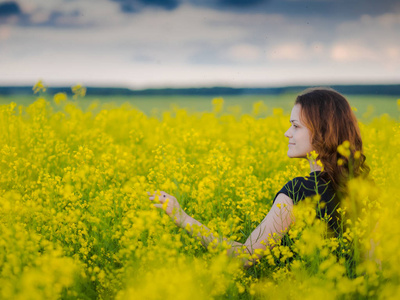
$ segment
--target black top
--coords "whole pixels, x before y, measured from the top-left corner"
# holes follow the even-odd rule
[[[323,179],[323,173],[320,171],[315,171],[310,173],[310,175],[305,177],[297,177],[286,183],[276,195],[273,201],[273,204],[278,194],[283,193],[293,200],[294,205],[308,197],[311,197],[317,194],[321,197],[319,201],[320,208],[316,207],[317,213],[317,218],[321,219],[324,218],[325,214],[332,216],[328,222],[329,226],[334,232],[337,237],[339,226],[338,227],[339,221],[338,222],[339,215],[336,210],[339,206],[339,200],[331,184],[325,179]],[[322,201],[326,205],[321,205]]]

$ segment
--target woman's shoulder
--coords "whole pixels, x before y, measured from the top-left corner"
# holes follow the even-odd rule
[[[299,176],[290,180],[283,186],[281,190],[284,189],[288,189],[292,192],[295,192],[296,190],[303,189],[311,188],[315,187],[315,182],[316,182],[314,177],[306,176]]]
[[[287,182],[284,186],[296,186],[302,184],[306,186],[311,185],[315,186],[316,182],[318,184],[325,184],[326,182],[323,175],[320,171],[313,171],[315,172],[311,172],[309,175],[303,176],[298,176],[293,178]]]
[[[305,198],[317,194],[326,193],[330,194],[334,194],[332,187],[324,178],[323,174],[319,171],[315,171],[306,176],[299,176],[292,179],[287,182],[276,195],[274,199],[274,202],[279,193],[282,193],[290,197],[295,203]]]

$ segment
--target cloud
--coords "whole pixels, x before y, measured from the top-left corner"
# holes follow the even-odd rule
[[[390,45],[386,44],[377,46],[369,46],[362,43],[350,43],[336,42],[330,49],[330,59],[339,65],[345,66],[344,65],[353,67],[354,69],[358,69],[362,66],[369,69],[365,70],[366,73],[371,73],[373,69],[394,74],[400,69],[400,45]]]
[[[0,3],[0,25],[5,24],[13,24],[17,23],[19,19],[21,14],[21,10],[19,6],[16,2],[10,1],[6,2]],[[4,33],[6,30],[0,28],[0,41],[5,35]]]
[[[78,9],[73,10],[65,12],[63,11],[57,10],[45,12],[41,12],[30,15],[25,15],[21,18],[19,23],[23,26],[37,26],[57,28],[77,27],[81,27],[91,25],[83,19],[81,13]]]
[[[15,2],[11,1],[10,2],[6,2],[0,3],[0,18],[5,18],[10,16],[19,15],[21,12],[19,5]]]
[[[110,0],[120,4],[121,10],[126,13],[138,13],[144,9],[149,7],[165,9],[166,10],[173,10],[178,8],[182,4],[192,4],[203,7],[221,9],[225,9],[225,8],[234,10],[240,8],[238,9],[243,9],[252,8],[261,4],[265,4],[271,0]]]
[[[400,39],[398,38],[400,30],[400,13],[386,13],[386,14],[375,16],[364,15],[357,20],[346,22],[339,24],[336,29],[336,37],[331,46],[331,58],[338,62],[364,62],[379,63],[381,67],[385,69],[400,68],[400,59],[399,55],[400,47]]]
[[[383,14],[387,12],[400,12],[400,2],[397,0],[382,0],[378,1],[374,0],[289,0],[253,0],[249,1],[233,0],[186,0],[197,6],[208,7],[215,9],[233,11],[245,13],[258,13],[279,14],[296,17],[317,17],[333,19],[334,18],[343,20],[348,19],[357,18],[362,15],[366,14],[374,16]]]
[[[236,7],[234,6],[240,7],[247,6],[247,7],[263,3],[269,2],[269,0],[245,0],[247,1],[239,0],[220,0],[216,1],[218,5],[223,6],[228,6]]]
[[[351,43],[353,44],[348,44],[338,43],[333,46],[331,50],[331,56],[333,60],[340,62],[347,62],[366,61],[370,61],[379,59],[379,53],[369,48],[362,45]]]
[[[253,45],[247,44],[237,44],[229,49],[227,54],[232,60],[236,61],[249,63],[258,61],[261,58],[262,54],[262,50],[258,47]]]
[[[3,10],[10,13],[10,11],[19,11],[11,18],[3,19],[2,23],[16,25],[23,27],[38,27],[61,28],[78,28],[94,26],[99,26],[108,22],[108,19],[116,18],[119,11],[118,5],[107,0],[89,1],[77,1],[55,0],[48,1],[46,0],[19,0],[18,3],[14,2],[6,2],[12,4],[14,8],[7,4],[8,9]],[[1,15],[1,8],[5,5],[0,3],[0,13]],[[14,9],[18,6],[18,10]],[[0,15],[0,23],[2,19]]]
[[[161,8],[167,10],[172,10],[176,9],[179,5],[181,1],[175,0],[111,0],[119,3],[122,11],[125,13],[137,13],[141,11],[143,9],[147,7],[154,7]]]
[[[306,49],[303,43],[292,43],[288,42],[290,43],[279,44],[273,47],[268,51],[267,56],[270,60],[290,60],[295,61],[304,60],[306,57]]]
[[[22,80],[34,82],[40,77],[52,83],[100,82],[104,84],[154,86],[195,82],[200,85],[218,83],[232,85],[253,85],[295,83],[301,81],[338,80],[361,80],[384,79],[399,80],[400,39],[396,38],[400,29],[400,14],[388,13],[376,16],[372,15],[354,16],[348,20],[310,15],[304,18],[301,14],[270,13],[258,8],[276,5],[275,0],[246,4],[249,9],[218,9],[210,3],[228,6],[220,1],[203,1],[209,3],[199,6],[190,4],[193,0],[181,0],[176,8],[170,10],[160,5],[141,5],[137,14],[122,13],[121,2],[106,0],[78,1],[52,0],[19,0],[20,14],[11,18],[26,18],[25,23],[0,25],[0,63],[1,67],[0,82],[18,82]],[[311,2],[280,0],[286,4]]]
[[[271,16],[282,16],[316,26],[318,22],[330,22],[335,24],[341,20],[358,20],[360,16],[367,15],[372,17],[390,12],[393,13],[400,12],[400,2],[396,0],[350,0],[241,0],[104,0],[90,1],[44,0],[20,0],[0,3],[0,23],[17,24],[21,26],[68,27],[104,26],[113,22],[118,22],[118,18],[125,22],[123,15],[133,18],[150,10],[167,12],[172,13],[182,7],[191,6],[200,9],[213,10],[225,13],[232,13],[243,16],[248,20],[250,15],[257,16],[256,18],[271,18]],[[6,16],[14,16],[14,18],[2,18],[2,14]]]

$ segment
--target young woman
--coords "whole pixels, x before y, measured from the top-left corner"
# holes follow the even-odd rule
[[[291,158],[303,158],[308,160],[310,165],[310,175],[306,177],[297,177],[286,183],[276,195],[271,209],[263,220],[248,238],[244,244],[225,240],[233,246],[228,250],[228,254],[235,254],[237,249],[244,247],[250,255],[254,254],[256,249],[265,249],[269,242],[269,237],[276,236],[281,237],[286,233],[294,218],[292,214],[293,206],[300,201],[317,194],[320,195],[319,205],[323,203],[317,213],[317,217],[322,218],[327,217],[329,226],[336,235],[339,230],[338,217],[336,210],[346,192],[346,183],[351,177],[368,176],[369,168],[365,163],[360,132],[355,115],[345,97],[332,89],[322,88],[310,88],[298,95],[291,113],[290,120],[291,125],[284,135],[288,138],[288,150],[287,155]],[[195,224],[203,230],[195,232],[201,238],[203,246],[207,247],[216,237],[212,235],[207,227],[185,213],[179,204],[176,198],[164,192],[160,192],[158,196],[160,203],[152,204],[158,208],[164,208],[166,213],[174,220],[177,226],[187,229],[193,235]],[[156,194],[149,194],[149,200],[155,200]]]

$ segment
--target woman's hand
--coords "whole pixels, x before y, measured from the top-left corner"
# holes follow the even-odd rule
[[[185,221],[188,216],[181,207],[179,203],[175,197],[168,194],[163,191],[160,192],[152,194],[148,192],[149,198],[149,200],[154,201],[157,195],[160,203],[157,203],[153,204],[153,206],[164,210],[168,216],[170,216],[172,220],[176,223],[177,226],[184,228],[185,224]]]

